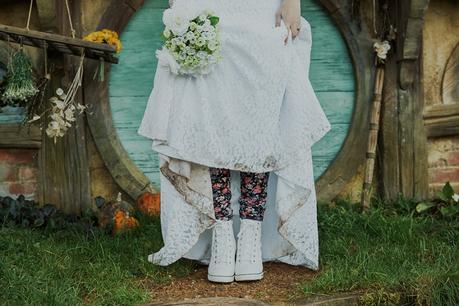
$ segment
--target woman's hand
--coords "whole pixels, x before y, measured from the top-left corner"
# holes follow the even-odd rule
[[[301,13],[301,7],[300,0],[283,0],[283,2],[276,14],[276,27],[281,26],[281,20],[283,20],[288,29],[292,34],[292,39],[296,38],[299,33],[301,23],[300,19]],[[287,44],[288,36],[285,41]]]

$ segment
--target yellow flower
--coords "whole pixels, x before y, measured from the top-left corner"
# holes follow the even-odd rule
[[[121,51],[122,47],[118,34],[114,31],[107,29],[102,29],[102,30],[94,32],[93,32],[89,34],[83,38],[84,40],[89,41],[108,44],[114,46],[116,49],[117,54]]]

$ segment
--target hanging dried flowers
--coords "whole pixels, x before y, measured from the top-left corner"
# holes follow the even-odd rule
[[[20,49],[12,54],[7,67],[7,75],[5,81],[6,84],[2,96],[1,95],[2,100],[10,104],[14,104],[16,102],[26,102],[30,98],[34,96],[38,91],[35,84],[33,74],[31,61],[25,53],[22,47]]]
[[[51,120],[48,125],[46,132],[48,136],[54,138],[54,142],[56,142],[57,137],[63,137],[67,131],[72,125],[72,122],[76,121],[75,115],[75,111],[78,110],[78,114],[82,114],[87,107],[79,103],[75,106],[72,101],[68,101],[66,93],[59,87],[56,91],[56,96],[50,97],[50,102],[52,103],[51,114],[50,116]],[[39,115],[35,115],[32,121],[40,119]]]
[[[83,113],[87,108],[87,106],[75,102],[75,97],[78,90],[82,83],[84,56],[83,54],[80,59],[79,68],[78,66],[77,72],[67,92],[60,88],[57,89],[54,96],[49,99],[51,103],[51,107],[47,109],[40,115],[34,114],[28,123],[32,123],[42,119],[43,114],[47,112],[51,113],[49,116],[51,120],[46,128],[46,132],[49,137],[54,138],[54,143],[56,143],[58,137],[63,137],[72,125],[72,123],[76,121],[75,112],[78,111],[78,115]]]

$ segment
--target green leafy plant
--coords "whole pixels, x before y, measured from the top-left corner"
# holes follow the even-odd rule
[[[51,204],[45,204],[44,206],[40,206],[34,201],[25,199],[24,195],[19,195],[16,200],[8,196],[4,197],[0,197],[0,224],[8,226],[17,226],[35,228],[63,229],[72,227],[73,228],[77,227],[83,230],[89,231],[98,225],[96,216],[89,210],[85,211],[82,216],[78,216],[70,214],[66,214]]]
[[[452,218],[459,218],[459,194],[455,193],[449,181],[445,183],[445,184],[440,192],[438,192],[437,197],[431,201],[424,201],[417,204],[416,208],[416,212],[423,214],[427,214],[440,215],[441,217]]]

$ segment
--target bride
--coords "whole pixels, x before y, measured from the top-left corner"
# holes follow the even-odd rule
[[[183,257],[196,260],[208,266],[208,280],[216,282],[258,280],[263,277],[263,262],[275,261],[304,266],[313,270],[318,270],[318,233],[316,213],[316,200],[311,151],[311,147],[332,128],[319,103],[309,80],[309,69],[312,38],[310,25],[300,14],[300,0],[175,0],[172,6],[176,8],[196,7],[211,11],[220,18],[221,60],[210,74],[194,77],[172,74],[167,65],[159,61],[152,90],[138,133],[153,140],[152,149],[158,153],[160,164],[161,200],[161,226],[165,246],[147,257],[150,262],[160,265],[168,265]]]

